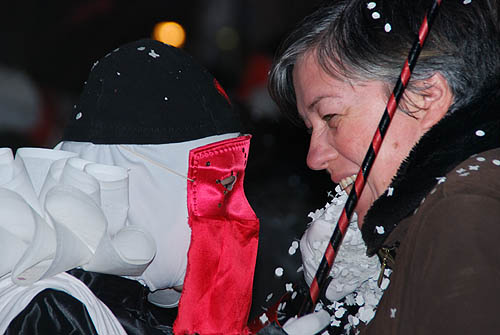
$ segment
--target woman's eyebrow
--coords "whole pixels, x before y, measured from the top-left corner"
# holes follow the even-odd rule
[[[307,110],[312,110],[316,104],[320,102],[321,100],[329,98],[335,99],[339,99],[341,97],[335,94],[330,94],[332,95],[321,95],[317,97],[308,105]]]

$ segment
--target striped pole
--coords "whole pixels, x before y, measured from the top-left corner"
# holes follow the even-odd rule
[[[305,298],[300,310],[299,315],[303,315],[313,312],[321,291],[326,288],[325,286],[336,255],[338,251],[345,234],[359,197],[364,189],[365,183],[374,161],[378,153],[385,135],[405,89],[407,85],[429,32],[431,26],[436,16],[442,0],[435,0],[424,18],[415,41],[404,64],[400,75],[382,116],[381,120],[375,133],[371,144],[366,154],[352,189],[345,204],[344,208],[333,233],[309,290],[309,296]]]

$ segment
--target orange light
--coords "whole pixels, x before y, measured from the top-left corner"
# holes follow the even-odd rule
[[[153,30],[153,38],[161,42],[171,45],[175,47],[182,47],[185,41],[186,35],[184,28],[177,22],[170,21],[168,22],[160,22],[156,24]]]

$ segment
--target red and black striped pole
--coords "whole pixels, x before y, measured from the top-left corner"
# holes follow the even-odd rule
[[[310,295],[305,298],[300,310],[299,315],[303,315],[313,312],[315,306],[319,298],[319,294],[325,287],[334,260],[347,230],[348,225],[357,203],[358,199],[364,188],[367,177],[380,148],[385,135],[405,89],[408,83],[420,53],[423,47],[433,21],[436,16],[442,0],[435,0],[424,18],[415,41],[404,64],[402,71],[388,102],[371,144],[366,154],[352,189],[345,204],[344,208],[333,233],[309,290]]]

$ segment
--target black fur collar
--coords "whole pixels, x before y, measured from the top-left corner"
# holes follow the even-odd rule
[[[375,254],[390,233],[402,219],[411,216],[422,200],[435,186],[439,177],[443,177],[457,165],[472,155],[494,148],[500,147],[500,78],[489,85],[488,89],[483,90],[481,95],[466,106],[445,117],[421,138],[412,150],[407,158],[401,165],[390,186],[393,190],[393,196],[387,196],[387,191],[375,201],[365,217],[362,229],[362,235],[368,247],[367,254],[371,255]],[[384,226],[384,234],[379,234],[376,230],[377,226]],[[485,136],[480,137],[476,135],[477,130],[485,131]]]

